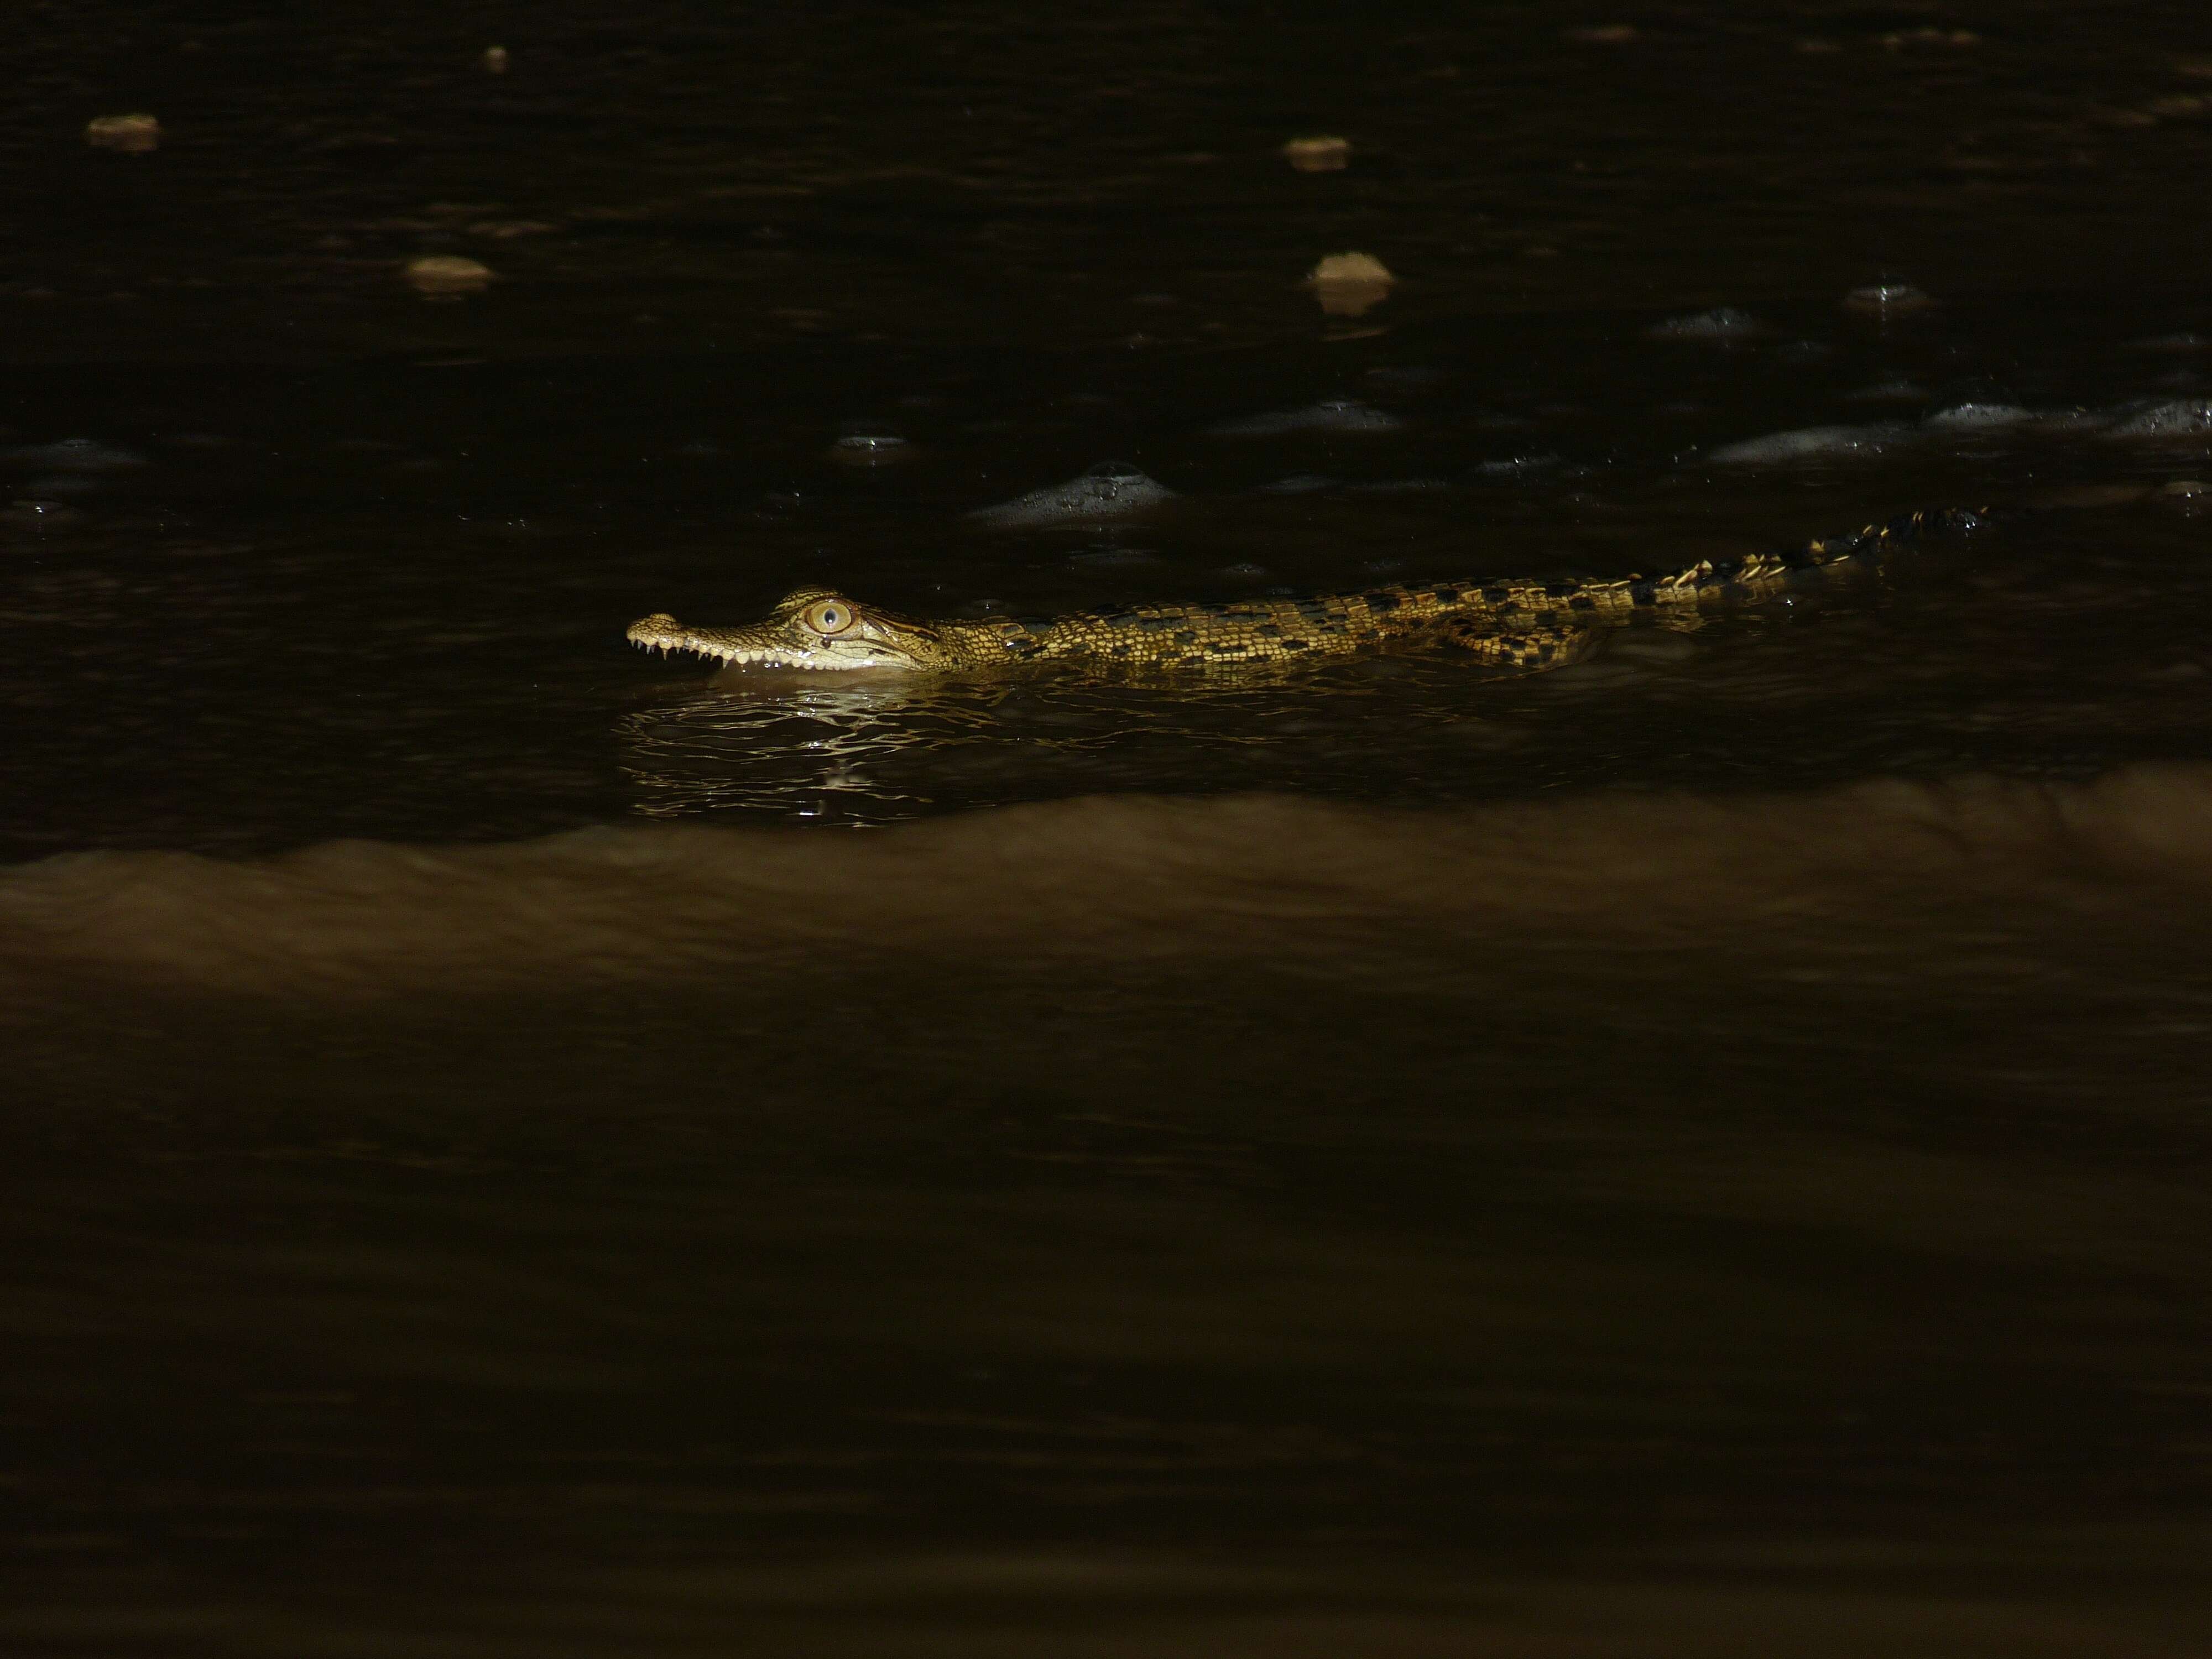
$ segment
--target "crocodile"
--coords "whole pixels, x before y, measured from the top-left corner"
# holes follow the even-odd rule
[[[662,612],[634,622],[626,637],[646,650],[688,653],[728,665],[818,671],[886,670],[961,675],[1053,659],[1097,667],[1215,671],[1346,655],[1394,641],[1428,643],[1467,653],[1483,663],[1528,673],[1562,666],[1587,656],[1608,627],[1711,603],[1771,596],[1823,571],[1877,561],[1899,544],[1933,532],[1965,532],[1984,522],[1985,513],[1953,508],[1918,513],[1790,550],[1705,560],[1667,574],[1601,580],[1445,581],[1376,586],[1357,593],[1310,598],[1264,598],[1212,604],[1152,604],[1079,612],[1044,621],[994,617],[922,622],[898,616],[822,587],[804,586],[787,595],[759,624],[734,628],[692,628]]]

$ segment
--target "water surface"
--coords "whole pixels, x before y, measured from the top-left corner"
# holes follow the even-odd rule
[[[2212,296],[2200,278],[2212,34],[2183,6],[1676,9],[1652,15],[1418,8],[1376,29],[1221,6],[1045,21],[1002,9],[542,8],[497,41],[452,9],[381,3],[298,20],[148,4],[33,30],[0,147],[12,179],[0,416],[0,1039],[5,1045],[0,1632],[9,1651],[64,1654],[1283,1654],[2196,1653],[2212,1643],[2208,1141]],[[635,615],[743,623],[803,582],[929,617],[1678,568],[1955,504],[1990,520],[1829,585],[1620,632],[1577,668],[1514,678],[1412,649],[1243,680],[720,677],[621,643]],[[1398,279],[1356,316],[1302,280],[1323,256],[1361,250]],[[90,148],[85,121],[143,107],[163,125],[150,153]],[[483,262],[480,291],[426,295],[403,272],[427,254]],[[1293,169],[1285,140],[1346,135],[1341,172]]]

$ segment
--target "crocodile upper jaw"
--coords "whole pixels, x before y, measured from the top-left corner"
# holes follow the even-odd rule
[[[793,636],[793,632],[773,623],[758,628],[694,629],[665,613],[656,613],[631,623],[625,635],[630,642],[647,650],[686,652],[728,665],[817,672],[900,671],[924,670],[928,666],[866,629],[855,630],[856,637],[831,641]]]

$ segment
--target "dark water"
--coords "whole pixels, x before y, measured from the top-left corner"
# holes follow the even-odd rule
[[[2192,1654],[2212,1650],[2212,299],[2201,181],[2212,155],[2212,22],[2181,5],[1399,9],[1386,25],[1228,6],[1060,18],[1024,9],[552,5],[526,15],[381,6],[34,8],[5,116],[0,404],[0,1648],[28,1654]],[[1243,681],[714,679],[621,644],[637,614],[738,623],[801,581],[938,616],[1485,575],[1616,574],[1760,550],[1942,504],[1994,507],[1990,523],[1817,592],[1619,634],[1575,669],[1504,678],[1413,650]],[[1399,278],[1357,314],[1301,280],[1322,256],[1361,251]],[[488,286],[426,295],[402,271],[425,254],[481,260]],[[87,120],[143,108],[163,123],[149,153],[88,145]],[[1111,462],[1073,513],[991,512]],[[1342,133],[1347,167],[1300,173],[1285,140]]]

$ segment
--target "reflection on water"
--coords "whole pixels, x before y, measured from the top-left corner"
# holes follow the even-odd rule
[[[1229,676],[1100,676],[1052,667],[984,677],[776,675],[732,669],[621,716],[615,733],[637,812],[660,818],[730,811],[866,827],[968,806],[1104,789],[1205,790],[1263,787],[1324,787],[1343,793],[1372,787],[1377,762],[1414,787],[1431,767],[1459,776],[1437,780],[1438,793],[1492,793],[1473,769],[1485,751],[1515,746],[1521,738],[1475,712],[1484,690],[1519,677],[1413,648],[1315,669],[1268,665]],[[1570,691],[1634,672],[1633,669],[1593,669],[1563,682]],[[1673,653],[1628,646],[1624,658]]]
[[[866,824],[919,816],[933,805],[932,798],[882,776],[915,750],[932,752],[962,744],[988,741],[997,726],[993,710],[1013,691],[1011,683],[945,681],[921,677],[851,675],[859,684],[823,684],[820,678],[723,674],[694,695],[628,714],[616,726],[625,773],[636,787],[635,809],[647,817],[669,817],[730,808]]]
[[[639,812],[664,818],[731,809],[863,826],[920,817],[982,790],[1006,799],[1066,786],[1066,763],[1090,756],[1122,763],[1131,748],[1169,747],[1200,769],[1208,750],[1267,744],[1277,732],[1252,717],[1290,676],[1267,676],[1231,687],[1134,682],[1099,684],[1059,673],[966,680],[887,676],[865,687],[721,673],[701,692],[623,716],[617,733]]]

